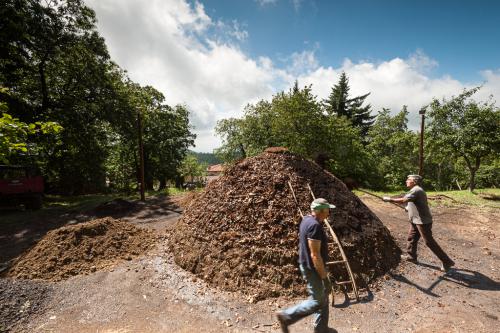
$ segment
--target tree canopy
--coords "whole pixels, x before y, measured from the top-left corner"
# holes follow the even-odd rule
[[[138,132],[137,119],[139,111],[144,119],[145,172],[148,188],[156,181],[164,185],[168,179],[173,179],[179,175],[177,169],[194,140],[187,107],[166,105],[164,96],[151,86],[143,87],[131,81],[123,70],[111,60],[104,41],[97,31],[95,12],[80,0],[55,0],[51,1],[27,0],[6,0],[0,7],[2,26],[0,30],[0,86],[7,89],[0,91],[0,101],[6,105],[1,124],[11,129],[17,126],[16,139],[10,142],[11,149],[25,153],[11,154],[9,163],[35,164],[40,168],[47,182],[49,190],[65,193],[85,193],[105,190],[106,182],[117,189],[133,189],[136,185],[138,165],[137,144]],[[48,132],[51,127],[57,134],[57,139],[52,135],[37,135],[41,132]],[[28,144],[31,148],[28,155],[24,150]]]
[[[345,72],[342,72],[339,79],[338,83],[332,87],[330,95],[323,102],[325,111],[330,115],[345,116],[351,121],[354,126],[359,128],[362,136],[365,137],[374,121],[375,117],[371,115],[371,105],[369,104],[363,106],[367,97],[371,94],[369,93],[363,95],[351,98],[349,94],[350,87],[348,78]]]
[[[441,101],[434,99],[430,106],[429,119],[429,133],[430,139],[429,146],[434,151],[441,149],[450,153],[448,157],[462,158],[466,165],[470,175],[468,188],[472,191],[476,188],[475,176],[485,158],[500,154],[500,109],[496,108],[491,101],[479,103],[469,98],[480,88],[468,89],[459,95],[448,100]]]

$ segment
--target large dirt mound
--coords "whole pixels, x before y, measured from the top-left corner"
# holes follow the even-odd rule
[[[381,221],[337,178],[322,169],[315,163],[290,153],[278,150],[243,160],[226,171],[222,177],[210,183],[202,193],[186,207],[183,215],[172,235],[171,241],[176,263],[212,284],[231,291],[239,290],[257,299],[282,295],[295,295],[304,293],[304,284],[297,269],[298,229],[300,217],[287,182],[291,182],[303,212],[307,213],[312,198],[306,184],[311,186],[316,196],[325,198],[336,205],[331,217],[332,225],[343,245],[359,284],[363,287],[369,281],[397,265],[401,251]],[[347,272],[341,267],[333,267],[332,274],[337,281],[347,279]],[[340,260],[340,254],[330,245],[334,260]]]
[[[134,257],[147,251],[154,242],[154,235],[149,231],[136,227],[129,223],[109,218],[103,218],[75,225],[67,226],[51,231],[9,269],[8,276],[24,279],[40,279],[58,281],[76,275],[90,273],[100,269],[114,265],[118,260],[130,260]]]

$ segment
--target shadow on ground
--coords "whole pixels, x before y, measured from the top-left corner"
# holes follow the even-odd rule
[[[88,200],[85,204],[73,206],[63,206],[52,202],[48,207],[38,211],[32,211],[16,209],[0,209],[0,275],[11,265],[13,261],[19,258],[37,243],[48,232],[66,225],[85,222],[97,218],[107,217],[120,218],[126,217],[137,225],[146,224],[157,219],[164,218],[173,215],[178,216],[182,210],[167,196],[163,195],[148,197],[144,203],[137,200],[126,200],[119,198],[105,201],[101,200]]]
[[[400,274],[389,273],[392,278],[400,282],[407,284],[432,297],[441,297],[432,291],[443,281],[447,281],[464,287],[478,290],[493,291],[500,291],[500,282],[496,281],[481,273],[473,270],[454,268],[445,274],[441,275],[428,287],[423,287],[412,281]],[[420,263],[417,265],[436,270],[439,270],[439,267],[424,263]]]

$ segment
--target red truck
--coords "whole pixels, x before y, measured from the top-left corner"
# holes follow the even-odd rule
[[[38,175],[35,169],[31,167],[15,165],[0,165],[0,205],[5,206],[13,206],[23,204],[28,209],[36,210],[42,208],[42,200],[44,189],[44,182],[42,176]]]

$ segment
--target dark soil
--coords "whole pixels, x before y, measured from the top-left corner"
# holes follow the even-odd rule
[[[58,281],[75,275],[92,273],[100,269],[114,265],[119,260],[130,260],[134,257],[142,254],[152,247],[156,237],[149,231],[139,228],[129,223],[111,218],[104,218],[73,225],[67,226],[51,231],[28,252],[14,263],[7,272],[7,276],[23,279],[40,279]]]
[[[14,326],[21,324],[35,314],[43,313],[44,306],[52,291],[52,287],[43,282],[31,281],[22,281],[11,279],[0,279],[0,332],[10,332]]]
[[[210,183],[205,190],[185,207],[185,212],[172,234],[171,243],[176,263],[212,284],[230,291],[240,290],[256,299],[286,295],[299,295],[304,293],[304,284],[297,269],[298,229],[300,217],[288,183],[292,184],[302,211],[307,214],[312,197],[307,187],[309,183],[317,197],[323,197],[337,206],[332,212],[331,223],[343,245],[359,284],[363,286],[397,265],[400,251],[389,232],[380,221],[341,181],[312,162],[282,150],[277,150],[243,160],[227,170],[222,177]],[[342,281],[347,279],[345,268],[339,267],[331,272],[335,280]],[[335,246],[331,246],[332,259],[341,260]]]

